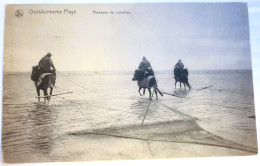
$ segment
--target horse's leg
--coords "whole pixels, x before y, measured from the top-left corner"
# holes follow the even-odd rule
[[[151,90],[152,89],[148,88],[149,94],[149,99],[151,100],[152,99],[151,96]]]
[[[156,97],[156,100],[158,100],[157,91],[155,87],[154,89]]]
[[[38,96],[38,102],[40,102],[40,89],[38,88],[36,88]]]
[[[177,80],[175,78],[175,90],[176,88]]]
[[[145,92],[146,88],[143,88],[143,95],[145,95]]]
[[[52,94],[53,88],[50,88],[50,92],[49,101],[50,99]]]
[[[140,92],[140,91],[142,88],[140,86],[138,91],[140,95],[141,97],[142,95]]]
[[[180,90],[181,88],[181,80],[180,82]]]
[[[46,98],[49,102],[48,98],[48,94],[47,89],[42,90],[44,91],[44,103],[46,103]]]
[[[184,86],[184,87],[186,91],[186,84],[184,83],[183,82]]]

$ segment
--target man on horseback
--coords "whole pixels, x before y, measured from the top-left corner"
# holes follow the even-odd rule
[[[43,90],[44,94],[44,100],[46,103],[46,99],[49,101],[52,94],[53,87],[55,86],[56,74],[56,70],[52,60],[51,59],[51,53],[47,53],[47,55],[46,55],[39,61],[38,66],[33,66],[33,68],[31,78],[35,83],[36,88],[38,96],[38,100],[40,103],[40,90]],[[50,95],[48,95],[47,89],[50,88]]]
[[[176,87],[176,83],[179,82],[180,82],[180,86],[181,88],[181,83],[183,83],[185,88],[186,88],[186,84],[189,88],[190,89],[191,87],[188,81],[188,70],[186,67],[184,70],[184,65],[181,60],[179,60],[174,67],[174,71],[175,85],[175,89]]]
[[[51,59],[51,55],[52,57],[51,53],[47,53],[47,55],[45,55],[39,62],[39,66],[38,64],[39,68],[39,71],[40,69],[42,73],[53,73],[55,76],[56,74],[55,70],[56,72],[56,70],[52,60]],[[50,69],[52,68],[53,70]]]
[[[174,67],[174,69],[178,69],[177,77],[180,77],[181,75],[181,71],[183,70],[184,66],[184,65],[181,60],[179,60]]]
[[[138,68],[142,70],[147,70],[150,66],[151,68],[151,65],[149,61],[147,60],[145,56],[144,55],[143,59],[139,65],[139,67]]]
[[[183,69],[184,67],[184,65],[181,60],[180,60],[176,63],[175,68]]]
[[[141,95],[140,91],[143,87],[143,95],[145,94],[145,89],[147,88],[149,92],[149,98],[152,99],[151,88],[153,88],[156,95],[156,99],[158,99],[157,94],[157,90],[159,93],[159,94],[163,96],[163,95],[158,88],[156,79],[155,79],[153,70],[152,70],[150,62],[145,58],[147,57],[143,57],[143,59],[141,63],[140,63],[138,68],[135,72],[134,77],[131,79],[134,81],[138,81],[137,83],[139,87],[138,93],[142,96],[142,93]]]

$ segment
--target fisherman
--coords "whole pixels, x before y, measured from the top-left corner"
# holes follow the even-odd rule
[[[181,75],[181,71],[183,70],[184,66],[184,65],[181,60],[178,60],[178,61],[175,66],[174,68],[175,70],[178,69],[178,72],[177,77],[180,77]]]
[[[178,68],[182,70],[184,67],[184,65],[180,59],[176,64],[174,68]]]
[[[38,65],[40,70],[41,70],[42,73],[54,73],[56,76],[56,70],[52,60],[51,59],[51,55],[52,57],[51,53],[47,53],[47,55],[46,55],[39,61],[39,65]],[[52,71],[51,69],[52,67]]]
[[[143,70],[149,73],[149,75],[153,75],[154,77],[154,73],[150,63],[146,58],[144,55],[143,59],[139,65],[138,69]]]
[[[138,68],[142,70],[147,70],[150,66],[151,68],[151,65],[149,61],[147,60],[145,56],[144,55],[143,59],[139,65],[139,67]]]

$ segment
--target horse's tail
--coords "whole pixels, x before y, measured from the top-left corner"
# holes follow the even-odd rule
[[[190,90],[191,87],[188,80],[188,77],[186,77],[186,83]]]
[[[158,88],[157,86],[156,90],[158,91],[161,96],[163,96],[163,94]]]

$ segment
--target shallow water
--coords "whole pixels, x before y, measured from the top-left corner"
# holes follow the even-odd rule
[[[113,128],[114,133],[118,133],[124,136],[129,136],[129,131],[140,131],[139,138],[150,139],[146,135],[158,133],[159,129],[150,126],[158,125],[165,129],[156,139],[169,137],[163,134],[170,134],[171,140],[182,142],[209,143],[219,146],[248,150],[257,151],[253,90],[251,71],[191,71],[188,77],[193,90],[180,89],[179,84],[174,90],[174,80],[170,71],[161,71],[155,72],[160,90],[177,96],[161,95],[158,101],[153,100],[150,104],[147,91],[145,96],[139,96],[137,83],[132,81],[133,73],[123,72],[118,73],[104,72],[99,73],[83,72],[59,72],[53,94],[73,91],[72,94],[63,95],[52,97],[51,102],[47,104],[37,102],[34,84],[30,79],[30,73],[5,73],[4,77],[2,146],[4,161],[11,162],[64,161],[82,159],[77,154],[79,149],[74,149],[69,145],[76,144],[78,140],[74,134],[89,132],[107,134],[107,129]],[[148,126],[146,131],[139,130],[146,112],[146,116],[144,120],[144,126]],[[215,139],[208,141],[202,137],[212,137],[221,138],[220,144]],[[177,135],[182,131],[194,131],[187,134]],[[214,85],[208,89],[197,90],[210,85]],[[162,124],[169,123],[169,130]],[[136,137],[137,133],[133,132],[132,137]],[[84,140],[80,141],[84,145]],[[194,135],[195,131],[199,133]],[[107,159],[101,157],[98,159]]]

